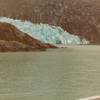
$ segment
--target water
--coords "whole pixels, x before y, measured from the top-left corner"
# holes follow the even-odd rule
[[[98,95],[100,94],[100,47],[98,46],[69,46],[66,48],[57,49],[53,50],[49,50],[46,52],[36,52],[24,53],[26,52],[20,53],[0,53],[0,100],[78,100],[79,98]]]

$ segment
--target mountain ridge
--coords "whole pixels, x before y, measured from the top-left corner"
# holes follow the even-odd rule
[[[0,16],[3,16],[11,18],[26,20],[29,20],[33,22],[34,23],[46,23],[57,26],[56,25],[60,26],[67,31],[72,34],[78,35],[81,37],[83,37],[89,40],[91,44],[100,44],[100,16],[99,18],[100,12],[100,1],[98,0],[27,0],[17,0],[0,0]]]
[[[28,35],[29,34],[24,33],[19,30],[13,25],[6,23],[0,23],[0,51],[44,51],[48,48],[55,48],[55,46],[45,44],[38,40]]]

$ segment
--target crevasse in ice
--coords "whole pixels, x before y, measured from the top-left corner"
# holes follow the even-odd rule
[[[85,39],[83,37],[82,41],[78,36],[72,35],[65,31],[60,27],[58,26],[54,26],[46,24],[41,24],[43,23],[37,24],[33,23],[29,21],[18,20],[16,19],[17,20],[13,19],[4,17],[0,17],[0,22],[3,22],[10,23],[14,25],[20,30],[32,36],[33,37],[38,39],[45,43],[58,44],[65,44],[63,45],[70,44],[88,44],[89,42]]]

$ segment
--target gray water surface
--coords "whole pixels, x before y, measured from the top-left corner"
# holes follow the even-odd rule
[[[100,47],[98,46],[69,46],[66,48],[57,49],[53,50],[49,50],[46,52],[36,52],[24,53],[26,52],[20,53],[0,53],[0,100],[78,100],[79,98],[91,96],[98,95],[100,94]]]

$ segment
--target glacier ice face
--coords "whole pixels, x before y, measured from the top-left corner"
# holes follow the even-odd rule
[[[0,22],[4,22],[9,23],[14,25],[20,30],[23,32],[24,32],[30,35],[31,36],[32,36],[40,40],[45,43],[58,44],[66,44],[64,45],[69,44],[86,44],[90,43],[85,39],[81,40],[80,39],[78,36],[72,35],[62,29],[61,27],[49,25],[47,24],[41,24],[43,23],[38,24],[34,24],[28,21],[16,20],[4,17],[0,17]]]

